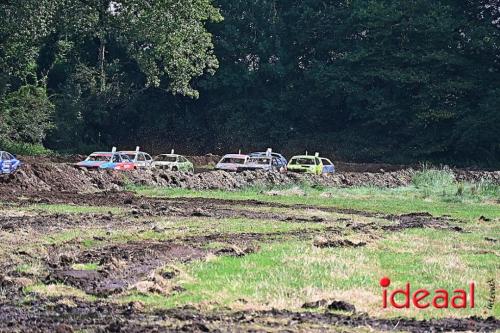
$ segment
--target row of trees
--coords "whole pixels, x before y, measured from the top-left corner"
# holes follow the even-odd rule
[[[429,161],[492,165],[500,165],[500,8],[495,0],[456,1],[444,0],[299,0],[285,1],[269,0],[164,0],[159,1],[129,0],[118,1],[100,0],[22,0],[1,5],[0,50],[0,137],[31,142],[43,142],[51,148],[64,151],[93,149],[97,146],[141,144],[152,151],[168,150],[173,146],[191,153],[216,152],[272,146],[289,154],[308,149],[350,160],[400,162]]]

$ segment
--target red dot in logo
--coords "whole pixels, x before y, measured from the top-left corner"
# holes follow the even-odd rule
[[[383,287],[387,287],[389,286],[391,282],[389,278],[388,277],[384,277],[380,279],[380,285]]]

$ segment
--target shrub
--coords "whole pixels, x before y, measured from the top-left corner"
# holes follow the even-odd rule
[[[21,143],[14,142],[10,141],[2,141],[0,144],[0,150],[5,150],[11,153],[15,154],[32,156],[47,155],[51,155],[54,153],[50,150],[46,149],[43,145],[39,144]]]
[[[415,187],[422,189],[426,188],[436,190],[436,191],[446,189],[452,187],[455,183],[455,178],[453,173],[449,168],[435,169],[431,168],[426,165],[424,165],[421,171],[416,172],[413,177],[412,182]]]

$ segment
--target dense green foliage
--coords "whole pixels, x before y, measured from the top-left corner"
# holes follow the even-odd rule
[[[54,107],[38,111],[33,121],[47,120],[43,132],[55,125],[44,142],[51,148],[59,150],[90,150],[97,146],[119,145],[132,147],[138,144],[153,152],[165,151],[173,147],[192,153],[261,149],[270,146],[287,154],[316,150],[336,158],[363,161],[407,162],[424,161],[500,166],[500,10],[496,1],[486,0],[475,1],[423,0],[406,1],[384,0],[291,1],[261,0],[215,0],[214,6],[207,0],[186,1],[84,0],[25,0],[0,6],[5,23],[0,29],[0,77],[1,118],[11,113],[13,94],[26,85],[44,88],[46,92],[37,103],[43,106],[48,99]],[[36,142],[44,139],[37,132],[30,136],[9,137]],[[32,97],[22,105],[34,105]]]

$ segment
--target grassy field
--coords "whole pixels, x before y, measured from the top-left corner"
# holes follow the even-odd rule
[[[5,253],[21,249],[33,257],[29,260],[13,256],[17,263],[16,272],[30,277],[30,282],[24,288],[25,295],[42,295],[64,299],[75,297],[91,301],[104,300],[111,303],[126,304],[132,301],[140,302],[148,309],[167,309],[189,305],[208,311],[225,309],[244,310],[286,309],[296,311],[325,311],[321,309],[304,310],[303,303],[324,299],[345,301],[354,305],[358,311],[377,317],[410,317],[419,319],[478,316],[500,316],[498,297],[492,305],[491,283],[500,282],[500,199],[498,186],[487,184],[457,184],[439,173],[417,175],[412,186],[392,189],[368,187],[356,188],[274,188],[274,196],[268,193],[269,189],[255,188],[233,191],[199,191],[137,187],[132,190],[145,198],[207,198],[225,200],[207,207],[213,211],[231,210],[234,216],[172,216],[150,212],[142,216],[134,216],[128,207],[105,207],[39,204],[19,207],[10,205],[4,211],[14,213],[64,214],[83,219],[112,211],[120,220],[120,226],[90,224],[85,227],[74,224],[55,227],[16,238]],[[103,249],[115,244],[170,242],[177,244],[186,244],[208,251],[209,255],[186,262],[169,262],[156,268],[152,274],[174,271],[173,277],[163,282],[162,292],[130,287],[121,293],[103,298],[88,294],[79,288],[61,283],[45,283],[43,278],[49,268],[43,260],[55,249],[66,249],[71,252]],[[378,282],[383,275],[390,277],[393,289],[410,282],[413,288],[445,289],[452,293],[454,289],[467,287],[470,280],[476,283],[476,307],[472,309],[385,309],[381,308],[382,290]],[[395,220],[386,216],[427,211],[435,217],[447,217],[442,224],[457,227],[462,231],[443,227],[407,228],[390,232],[382,227],[395,225]],[[366,243],[362,246],[317,247],[315,241],[322,237]],[[229,246],[242,248],[250,246],[255,250],[242,256],[214,255],[215,250]],[[98,271],[104,268],[96,258],[89,262],[73,262],[70,268],[79,271]],[[238,217],[238,211],[259,214],[275,214],[282,219]],[[13,235],[0,231],[0,238],[14,240]],[[265,204],[252,206],[247,200],[256,200]],[[336,209],[351,209],[357,211],[336,211]]]
[[[478,315],[489,315],[500,316],[500,307],[498,301],[489,310],[490,289],[487,281],[500,281],[499,268],[500,247],[498,243],[500,232],[500,211],[498,187],[487,184],[459,184],[443,179],[433,179],[447,176],[442,174],[430,175],[419,175],[431,179],[414,179],[414,185],[405,188],[385,189],[371,187],[326,189],[303,186],[298,189],[281,188],[283,195],[267,195],[267,189],[253,188],[237,191],[193,191],[178,189],[136,188],[137,193],[144,196],[167,197],[198,197],[239,201],[252,200],[287,205],[291,208],[254,208],[270,211],[296,211],[298,205],[317,207],[329,207],[387,214],[401,214],[415,212],[427,212],[435,216],[449,216],[466,231],[461,233],[447,230],[423,229],[408,229],[400,232],[381,234],[380,239],[362,248],[337,248],[319,249],[314,247],[310,241],[287,241],[263,245],[259,252],[242,258],[222,257],[209,262],[203,261],[186,265],[182,268],[185,274],[178,282],[188,291],[173,297],[131,295],[126,299],[139,299],[156,306],[176,306],[195,303],[209,304],[213,301],[232,308],[266,308],[270,307],[299,309],[304,302],[324,298],[335,298],[349,301],[362,311],[377,316],[406,316],[420,318]],[[419,288],[454,290],[467,287],[469,281],[476,281],[476,308],[472,310],[439,309],[415,310],[381,310],[381,289],[377,282],[383,276],[389,276],[396,286],[403,286],[406,281]]]

